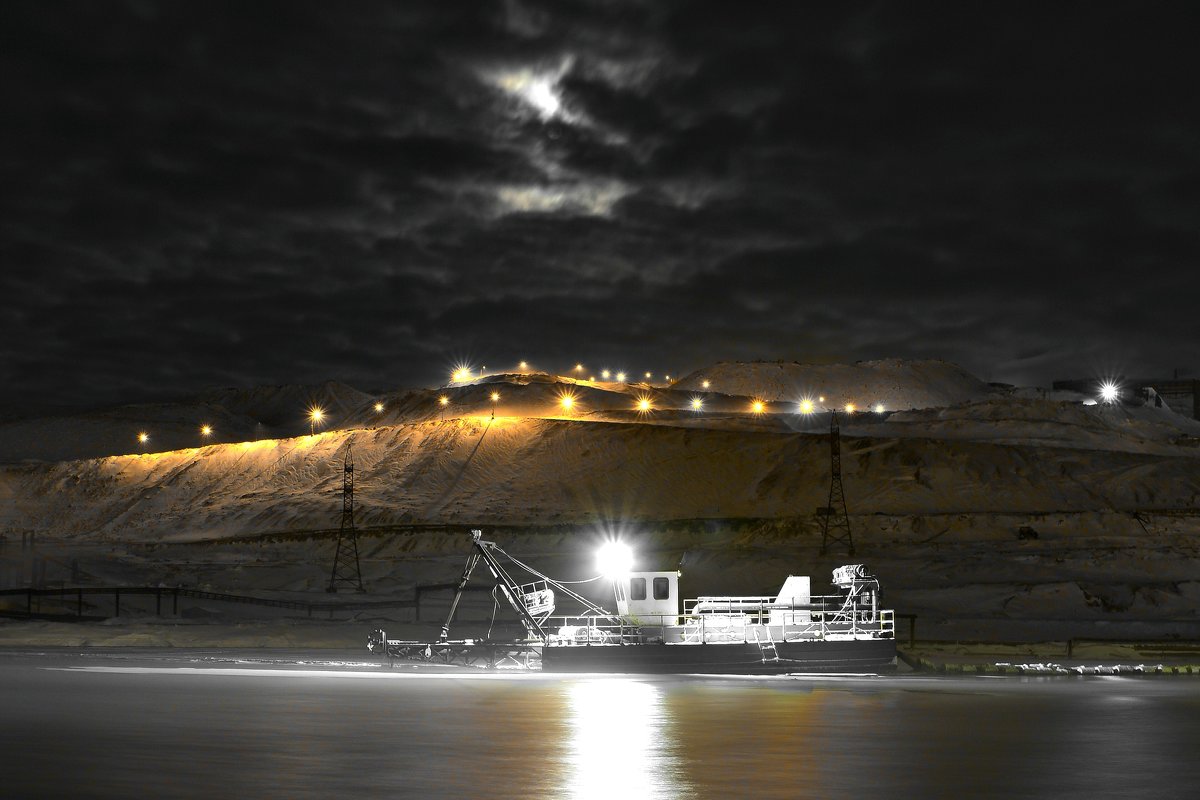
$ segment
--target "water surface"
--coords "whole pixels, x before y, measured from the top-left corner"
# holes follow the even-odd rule
[[[2,797],[253,797],[257,798],[408,797],[564,798],[1135,797],[1200,797],[1200,680],[1161,678],[761,678],[747,679],[502,675],[462,672],[439,674],[367,664],[300,663],[295,655],[241,664],[210,652],[145,655],[8,654],[0,657]]]

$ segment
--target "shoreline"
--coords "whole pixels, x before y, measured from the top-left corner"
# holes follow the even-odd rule
[[[267,659],[285,653],[297,657],[327,658],[336,654],[362,662],[377,660],[366,649],[367,636],[381,623],[397,633],[419,640],[437,636],[429,625],[389,624],[382,620],[352,622],[335,620],[246,620],[234,622],[86,622],[0,619],[0,657],[34,649],[75,650],[90,653],[151,651],[166,654],[194,649],[252,653]],[[1200,677],[1200,641],[1110,641],[1082,640],[1031,642],[954,642],[920,641],[898,647],[898,672],[906,673],[958,675],[1151,674]]]

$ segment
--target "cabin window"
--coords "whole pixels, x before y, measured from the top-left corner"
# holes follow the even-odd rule
[[[633,578],[630,582],[630,600],[645,600],[647,595],[647,584],[645,578]]]
[[[670,595],[669,579],[666,577],[655,577],[653,580],[653,599],[660,600],[669,599]]]

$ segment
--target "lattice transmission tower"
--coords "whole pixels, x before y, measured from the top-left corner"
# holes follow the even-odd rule
[[[847,547],[849,555],[853,556],[855,552],[842,483],[840,444],[840,429],[836,412],[831,415],[830,428],[831,454],[831,480],[828,503],[825,507],[818,508],[817,512],[821,519],[822,545],[819,553],[825,556],[831,544],[845,543]]]
[[[360,592],[365,591],[362,581],[354,519],[354,468],[351,449],[348,443],[343,466],[343,487],[342,491],[343,505],[336,550],[329,583],[327,588],[327,592],[337,592],[340,587],[348,587]]]

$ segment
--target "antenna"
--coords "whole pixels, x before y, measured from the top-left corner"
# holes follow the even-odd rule
[[[831,544],[843,543],[847,545],[849,555],[853,556],[855,552],[848,516],[842,483],[840,447],[840,431],[836,411],[831,414],[830,429],[831,457],[831,482],[827,506],[818,508],[817,513],[821,520],[822,541],[820,554],[825,556]]]
[[[343,504],[336,551],[327,592],[335,593],[340,586],[350,587],[361,593],[365,591],[361,576],[354,519],[354,468],[350,444],[348,442],[343,465]]]

